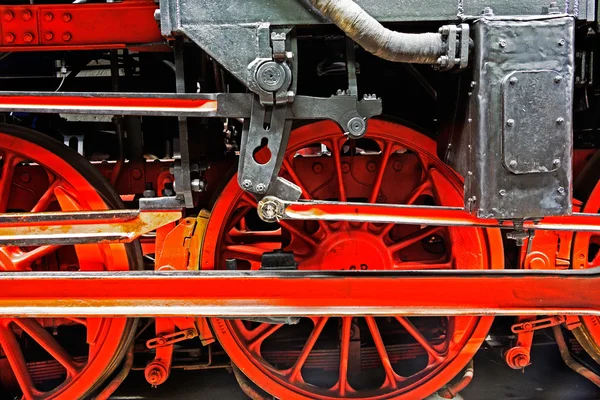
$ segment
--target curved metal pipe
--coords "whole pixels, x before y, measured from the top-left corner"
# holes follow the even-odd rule
[[[571,355],[565,340],[560,326],[556,325],[558,326],[553,326],[553,331],[557,345],[558,345],[561,357],[567,366],[568,366],[574,371],[583,376],[589,380],[597,386],[600,387],[600,377],[595,373],[576,361]]]
[[[412,34],[396,32],[388,29],[383,26],[352,0],[310,0],[313,6],[328,18],[358,44],[371,53],[379,57],[390,61],[410,63],[429,64],[437,64],[439,57],[445,53],[445,47],[441,33],[426,33]]]
[[[446,399],[454,399],[459,392],[466,388],[473,379],[474,371],[473,360],[471,360],[467,366],[461,379],[456,382],[445,387],[441,389],[438,393],[439,396]]]

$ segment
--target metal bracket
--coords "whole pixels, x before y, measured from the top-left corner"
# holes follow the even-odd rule
[[[448,70],[458,66],[458,68],[462,69],[467,67],[469,58],[469,24],[461,24],[459,25],[445,25],[439,28],[439,32],[443,37],[447,45],[447,53],[438,59],[438,66],[439,70]]]

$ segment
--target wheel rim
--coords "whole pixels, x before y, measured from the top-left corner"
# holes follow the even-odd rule
[[[211,319],[217,337],[236,365],[261,388],[279,398],[362,398],[377,399],[402,397],[421,398],[433,393],[456,375],[472,357],[484,339],[493,319],[476,317],[402,318],[345,317],[341,318],[305,318],[297,325],[263,324],[246,321]],[[303,269],[369,269],[470,269],[501,268],[503,261],[501,238],[497,230],[414,227],[410,226],[288,221],[281,221],[279,228],[264,228],[254,216],[255,201],[240,190],[234,177],[225,188],[214,206],[204,242],[201,264],[204,269],[224,269],[226,258],[236,258],[239,269],[259,269],[261,253],[282,248],[293,253]],[[435,156],[435,142],[414,130],[384,121],[370,121],[366,141],[346,141],[333,123],[325,122],[308,125],[293,131],[282,168],[284,176],[302,188],[304,198],[413,204],[462,205],[461,180]],[[370,382],[362,382],[359,375],[368,373]],[[405,362],[415,353],[412,363]]]
[[[576,232],[573,237],[571,265],[573,269],[585,269],[589,268],[600,267],[600,235],[593,232]],[[596,316],[583,316],[579,319],[583,322],[581,327],[573,331],[576,337],[581,343],[588,353],[598,362],[600,362],[600,319]],[[600,213],[600,180],[595,186],[580,212],[585,213]]]
[[[73,398],[82,398],[113,370],[124,341],[132,326],[125,318],[17,319],[0,319],[0,346],[2,353],[3,370],[11,369],[7,380],[0,380],[10,393],[21,391],[24,399]],[[10,127],[0,134],[0,155],[2,159],[0,179],[0,212],[13,211],[54,211],[99,210],[108,209],[106,201],[84,176],[95,176],[93,172],[83,173],[85,168],[94,169],[90,164],[82,164],[78,155],[64,149],[61,144],[38,133],[20,128]],[[130,268],[125,244],[109,245],[43,246],[34,248],[0,247],[0,271],[52,270],[120,270]],[[62,157],[69,157],[79,163],[77,169]],[[67,345],[80,342],[88,344],[82,347]],[[51,328],[54,334],[48,333]]]

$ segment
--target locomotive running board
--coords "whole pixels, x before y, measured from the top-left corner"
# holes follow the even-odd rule
[[[360,222],[403,224],[445,226],[472,227],[481,227],[516,228],[515,223],[510,220],[501,220],[478,218],[459,207],[417,206],[323,201],[288,201],[267,195],[260,201],[257,208],[258,214],[264,221],[273,222],[280,220],[314,220]],[[524,220],[518,228],[523,229],[566,231],[600,232],[600,214],[574,213],[572,215],[544,217],[538,220]]]
[[[162,210],[128,210],[26,213],[14,213],[0,214],[0,245],[20,246],[65,245],[95,243],[124,243],[132,241],[141,235],[180,219],[182,215],[181,210]]]
[[[165,272],[143,271],[111,272],[0,272],[0,317],[117,316],[198,316],[239,317],[247,316],[394,315],[600,315],[600,268],[570,271],[530,270],[374,271],[289,271],[276,273],[268,271],[195,271]]]

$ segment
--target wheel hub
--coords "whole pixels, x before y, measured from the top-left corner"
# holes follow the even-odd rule
[[[391,269],[392,263],[388,250],[383,242],[382,238],[370,233],[355,229],[344,229],[331,235],[321,244],[319,254],[314,257],[316,258],[314,265],[319,266],[323,270],[365,270],[374,269],[378,270]],[[303,269],[302,264],[299,268]]]

